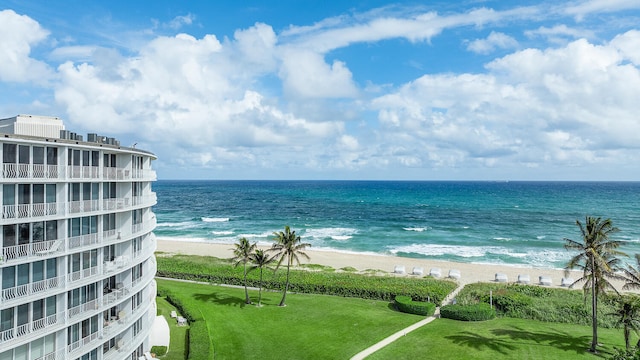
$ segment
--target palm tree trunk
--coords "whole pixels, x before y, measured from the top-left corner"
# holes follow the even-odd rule
[[[251,301],[248,294],[247,283],[247,274],[246,263],[245,261],[244,268],[244,278],[245,296],[245,303],[247,304],[251,304]]]
[[[287,266],[287,270],[285,288],[283,294],[283,296],[279,305],[280,306],[285,306],[285,300],[288,289],[289,283],[289,276],[291,261],[290,257],[288,260]]]
[[[597,302],[597,295],[595,277],[594,269],[595,265],[595,261],[592,255],[591,257],[591,280],[592,302],[592,342],[590,352],[595,353],[597,352]]]
[[[261,306],[261,291],[263,284],[263,271],[261,267],[260,270],[260,282],[259,293],[258,306]]]
[[[629,350],[630,348],[630,328],[625,325],[624,330],[625,341],[626,349]]]

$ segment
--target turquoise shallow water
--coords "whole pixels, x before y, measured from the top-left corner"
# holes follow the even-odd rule
[[[589,215],[612,219],[615,226],[621,229],[616,238],[627,242],[622,250],[632,255],[640,251],[640,183],[588,182],[410,182],[356,181],[159,181],[153,185],[159,199],[155,210],[158,221],[156,233],[159,238],[187,238],[192,240],[233,243],[241,236],[260,243],[268,243],[272,233],[288,225],[316,248],[332,249],[340,251],[391,254],[401,256],[465,262],[521,265],[562,268],[572,254],[563,249],[564,238],[580,239],[575,221]]]

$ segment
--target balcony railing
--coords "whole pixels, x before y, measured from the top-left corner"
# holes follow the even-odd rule
[[[155,204],[157,201],[157,197],[155,193],[151,193],[150,195],[134,196],[130,199],[132,199],[132,205],[134,206],[143,205],[147,205],[151,206]]]
[[[59,179],[64,173],[64,167],[56,165],[34,164],[18,164],[4,163],[2,170],[2,176],[9,179],[13,178],[30,179]]]
[[[65,277],[63,276],[56,277],[29,283],[13,287],[2,290],[1,300],[3,304],[8,301],[15,300],[22,302],[26,300],[25,298],[29,296],[47,291],[53,289],[62,289],[65,285]]]
[[[79,305],[68,309],[67,314],[69,319],[90,312],[94,312],[100,309],[100,303],[97,298],[84,303]]]
[[[101,210],[108,210],[106,211],[115,210],[120,210],[125,209],[130,207],[130,199],[128,198],[111,198],[107,199],[103,199],[103,209]]]
[[[115,260],[109,261],[107,261],[103,263],[103,274],[109,274],[114,272],[120,269],[126,268],[127,266],[131,264],[129,257],[125,256],[119,256],[114,259]]]
[[[35,359],[36,360],[61,360],[66,359],[66,349],[63,348],[56,351],[53,351]]]
[[[43,203],[2,205],[2,213],[3,219],[11,219],[35,217],[42,217],[60,214],[64,214],[66,204],[62,202],[58,202],[54,203]]]
[[[88,234],[72,237],[69,238],[69,249],[74,249],[80,247],[93,245],[99,243],[100,241],[98,233],[91,233],[93,234]]]
[[[98,266],[88,268],[84,269],[74,272],[67,274],[67,282],[70,283],[77,281],[78,281],[89,278],[98,274]]]
[[[2,248],[3,261],[6,263],[12,262],[13,260],[26,259],[36,256],[42,256],[60,253],[64,251],[64,240],[60,239],[57,240],[43,241],[11,246]]]
[[[98,179],[100,174],[99,167],[97,166],[68,166],[67,171],[68,169],[67,175],[69,179]]]
[[[87,212],[96,211],[100,210],[100,201],[96,199],[96,200],[73,201],[69,201],[69,213],[73,214]]]
[[[116,345],[108,351],[103,354],[103,360],[123,359],[123,355],[129,355],[138,347],[150,331],[152,323],[151,316],[143,316],[142,319],[141,330],[135,336],[131,330],[127,331],[120,336],[116,337]]]
[[[4,163],[2,167],[1,176],[6,179],[63,179],[66,173],[67,179],[100,179],[101,177],[106,180],[127,180],[132,179],[152,181],[158,180],[155,170],[149,169],[134,169],[92,166],[72,166],[58,165],[36,164],[26,164]]]
[[[93,333],[68,345],[67,348],[68,353],[71,353],[78,350],[88,346],[101,337],[101,334],[97,331]],[[80,353],[80,351],[77,352]]]
[[[35,338],[42,334],[47,332],[47,329],[57,325],[64,324],[65,312],[61,312],[19,326],[0,332],[0,342],[3,346],[10,347],[12,343],[24,339]]]

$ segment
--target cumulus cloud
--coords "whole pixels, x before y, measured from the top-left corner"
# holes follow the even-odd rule
[[[48,65],[44,62],[35,59],[31,57],[31,53],[32,47],[42,42],[50,33],[44,29],[35,21],[27,16],[17,14],[11,10],[4,10],[0,12],[0,40],[0,61],[0,80],[11,82],[33,82],[43,84],[53,76],[52,72]]]
[[[635,44],[640,38],[635,30],[614,38],[609,44],[594,45],[581,38],[561,48],[543,50],[525,49],[487,63],[488,74],[426,75],[401,87],[397,92],[379,97],[371,103],[378,111],[385,138],[401,140],[405,147],[430,151],[426,144],[436,147],[438,156],[430,160],[435,166],[442,158],[464,162],[466,167],[474,159],[488,161],[484,165],[514,163],[542,166],[548,162],[563,163],[569,165],[590,163],[604,160],[620,164],[640,160],[635,150],[639,147],[636,134],[640,132],[640,122],[637,118],[640,106],[633,89],[640,88],[640,70],[627,64],[637,56]],[[620,158],[611,159],[603,155],[614,151]],[[457,156],[461,150],[465,156]]]
[[[514,38],[503,33],[499,32],[492,31],[487,38],[483,39],[477,39],[472,41],[467,45],[467,49],[470,51],[481,54],[488,54],[498,49],[510,49],[518,47],[518,42]]]

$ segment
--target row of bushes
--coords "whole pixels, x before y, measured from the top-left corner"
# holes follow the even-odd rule
[[[291,270],[289,290],[293,292],[331,295],[391,301],[398,295],[407,295],[418,301],[427,301],[439,303],[457,286],[453,281],[426,278],[419,279],[390,276],[367,276],[359,274],[340,272]],[[219,284],[244,285],[242,266],[235,268],[227,261],[211,257],[174,255],[170,257],[158,256],[157,261],[158,267],[157,276],[200,281]],[[285,271],[274,272],[267,270],[264,274],[263,285],[264,289],[283,290],[285,282]],[[248,286],[256,287],[260,286],[258,270],[248,274],[247,281]]]
[[[499,315],[514,318],[531,319],[543,321],[587,325],[591,325],[591,315],[590,302],[586,300],[583,291],[541,287],[532,285],[484,283],[467,284],[457,296],[457,302],[461,304],[492,303]],[[603,293],[599,300],[598,315],[598,325],[603,327],[610,328],[616,327],[616,319],[608,314],[615,313],[617,297]]]
[[[436,307],[435,303],[427,302],[419,302],[413,301],[411,297],[407,296],[395,296],[395,302],[396,308],[401,312],[419,315],[430,316],[434,314]]]
[[[188,339],[188,355],[187,359],[192,360],[208,360],[213,359],[212,343],[209,337],[209,333],[206,322],[199,311],[195,313],[195,309],[190,309],[184,305],[180,297],[176,295],[164,288],[158,286],[157,295],[163,297],[176,308],[179,313],[189,322],[190,327],[187,333]]]
[[[483,303],[479,303],[477,304],[467,305],[455,304],[442,306],[440,309],[440,313],[441,317],[446,318],[463,321],[483,321],[492,319],[496,317],[496,311],[489,304]]]

